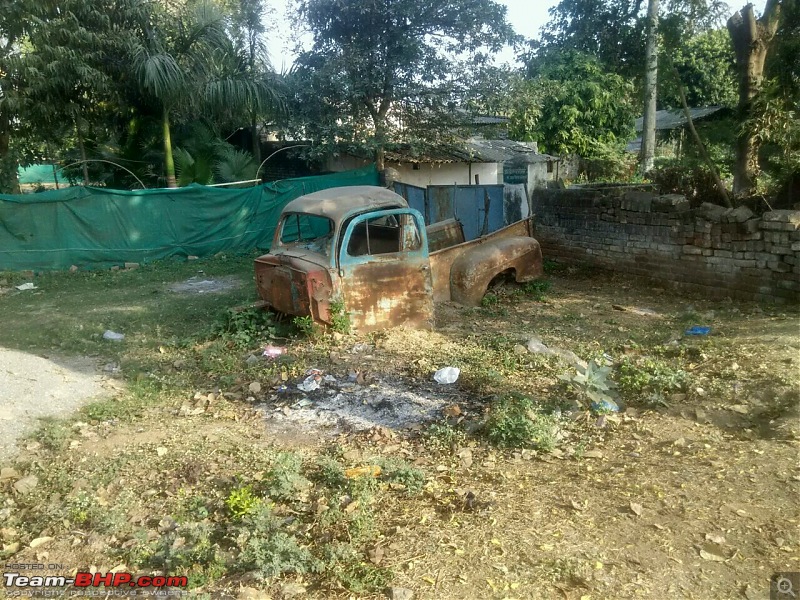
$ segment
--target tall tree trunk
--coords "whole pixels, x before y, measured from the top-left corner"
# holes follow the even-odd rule
[[[12,157],[10,152],[11,130],[11,117],[5,108],[0,108],[0,193],[4,193],[19,194],[21,191],[19,186],[18,171],[18,164],[14,157]]]
[[[653,169],[655,152],[656,134],[657,86],[658,64],[658,22],[659,0],[648,0],[647,26],[646,60],[643,124],[641,153],[640,158],[640,168],[643,175]]]
[[[89,186],[90,183],[89,178],[87,156],[83,136],[79,122],[79,118],[75,118],[75,129],[81,157],[84,186]]]
[[[256,164],[260,166],[261,160],[261,153],[260,138],[255,112],[251,116],[251,124],[250,128],[252,153]]]
[[[695,127],[687,101],[684,88],[678,72],[673,63],[672,67],[676,81],[683,111],[688,123],[691,134],[699,150],[702,157],[710,170],[718,190],[725,204],[728,208],[732,208],[732,204],[728,195],[727,190],[720,176],[716,166],[709,154],[705,145],[699,135]]]
[[[169,115],[168,109],[164,106],[163,113],[163,135],[165,159],[165,167],[167,186],[169,188],[177,188],[174,162],[172,148]]]
[[[778,27],[780,16],[780,0],[767,0],[763,15],[760,19],[755,18],[752,4],[747,5],[728,20],[727,27],[734,47],[739,84],[739,95],[738,110],[740,122],[744,123],[751,117],[752,101],[760,91],[763,83],[764,66],[767,54]],[[734,174],[734,196],[749,195],[754,189],[758,171],[758,145],[752,133],[744,129],[737,138]]]

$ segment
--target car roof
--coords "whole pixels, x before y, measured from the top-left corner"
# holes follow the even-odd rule
[[[336,223],[357,209],[371,210],[380,209],[403,208],[409,206],[403,197],[388,189],[376,186],[346,186],[327,189],[305,195],[289,202],[283,209],[283,213],[307,213],[327,217]]]

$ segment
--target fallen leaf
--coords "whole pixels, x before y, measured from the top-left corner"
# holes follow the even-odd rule
[[[589,450],[583,453],[583,457],[588,458],[596,458],[598,459],[603,457],[603,455],[602,451],[598,450]]]
[[[585,506],[577,502],[573,499],[570,499],[570,503],[573,509],[577,511],[581,511],[585,509]]]
[[[345,470],[344,474],[346,478],[353,479],[366,476],[377,477],[381,475],[381,467],[377,465],[371,465],[369,466],[357,467]]]
[[[42,537],[36,538],[30,542],[30,548],[34,549],[45,545],[54,540],[54,538],[44,536],[46,537]]]
[[[732,405],[728,408],[732,411],[741,414],[748,414],[749,412],[749,407],[745,405],[738,404],[736,405]]]

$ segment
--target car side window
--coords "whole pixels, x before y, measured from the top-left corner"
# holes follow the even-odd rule
[[[413,216],[409,214],[400,214],[398,215],[389,215],[367,219],[357,223],[351,234],[347,249],[347,254],[354,257],[361,256],[387,254],[418,250],[421,245],[421,236]]]

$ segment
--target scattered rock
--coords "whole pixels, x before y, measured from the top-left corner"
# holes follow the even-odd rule
[[[286,583],[281,586],[281,597],[286,599],[300,596],[306,594],[306,589],[303,585],[295,583]]]
[[[257,381],[256,381],[249,384],[248,389],[251,393],[256,394],[260,393],[262,388],[261,383]]]
[[[11,479],[16,479],[20,477],[19,473],[14,469],[10,467],[0,468],[0,482]]]
[[[698,216],[707,220],[708,221],[716,223],[721,223],[728,212],[733,210],[722,206],[706,202],[703,202],[697,211]]]
[[[78,267],[75,265],[71,265],[70,269],[69,267],[69,272],[72,273],[74,273],[78,271]]]
[[[30,548],[34,549],[48,544],[54,540],[54,538],[44,536],[46,537],[42,537],[36,538],[30,542]]]
[[[125,262],[123,267],[127,270],[134,270],[139,268],[139,263],[133,262]]]
[[[126,335],[110,330],[106,330],[103,335],[103,339],[116,342],[123,341]]]
[[[247,365],[251,366],[257,364],[260,360],[257,356],[253,355],[249,355],[245,361]]]
[[[38,483],[38,478],[34,475],[29,475],[17,481],[13,486],[14,490],[21,494],[25,494],[31,491],[37,487]]]
[[[643,509],[642,505],[634,502],[630,502],[630,508],[633,513],[637,516],[641,516],[642,515]]]
[[[239,589],[238,597],[237,595],[238,600],[272,600],[272,596],[265,592],[265,591],[254,588],[247,587],[243,587]]]
[[[187,255],[187,260],[190,261],[198,260],[199,258],[198,256],[194,255],[189,255],[188,257]]]
[[[528,352],[528,348],[520,344],[516,344],[513,348],[513,350],[514,354],[519,355],[527,354]]]
[[[414,596],[414,592],[408,588],[396,587],[392,587],[387,590],[387,597],[391,600],[412,600]]]
[[[752,218],[754,214],[748,207],[744,206],[740,206],[727,213],[725,217],[726,221],[736,223],[742,223]]]

